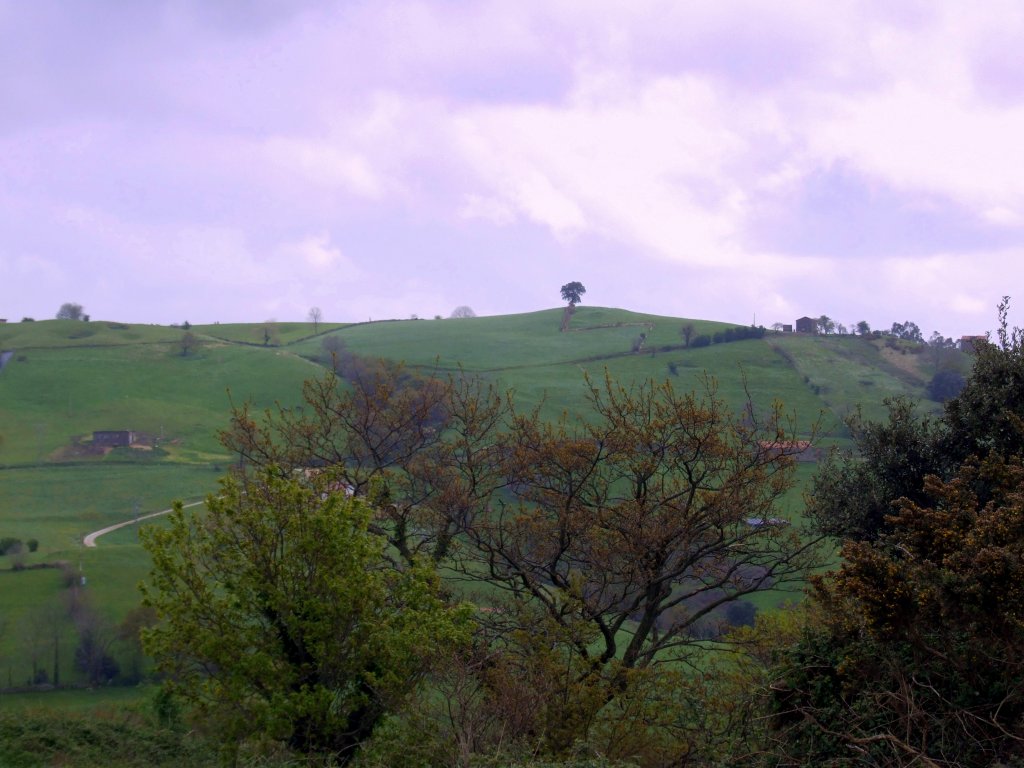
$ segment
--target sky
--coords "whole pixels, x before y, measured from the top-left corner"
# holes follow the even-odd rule
[[[577,280],[587,287],[583,303],[673,316],[769,325],[807,315],[884,329],[904,320],[951,337],[994,330],[998,301],[1024,285],[1024,5],[1019,0],[851,2],[528,0],[458,1],[194,0],[0,0],[0,317],[49,319],[66,300],[81,303],[93,319],[142,323],[303,321],[315,305],[327,321],[446,316],[463,304],[486,316],[559,307],[559,286]],[[1024,312],[1014,303],[1010,324],[1024,324]]]

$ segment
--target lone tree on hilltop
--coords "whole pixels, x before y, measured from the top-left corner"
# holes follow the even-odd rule
[[[577,281],[573,281],[562,286],[560,290],[562,299],[568,302],[569,306],[573,307],[581,301],[582,295],[586,293],[586,289],[583,284]]]
[[[453,310],[450,317],[455,319],[464,318],[472,318],[476,317],[474,310],[470,307],[466,305],[460,305]]]
[[[56,319],[81,321],[85,317],[82,305],[77,303],[65,302],[59,309],[56,315]]]
[[[322,310],[318,307],[315,306],[309,309],[308,318],[314,325],[314,333],[318,333],[318,327],[319,323],[322,319]]]

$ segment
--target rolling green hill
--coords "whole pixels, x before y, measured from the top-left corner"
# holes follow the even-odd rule
[[[22,556],[23,565],[66,561],[87,577],[88,590],[97,609],[115,623],[138,601],[135,584],[146,573],[147,561],[132,526],[102,538],[98,549],[82,549],[83,535],[109,524],[168,507],[174,499],[195,500],[216,489],[216,481],[231,458],[216,441],[216,430],[226,425],[231,401],[250,400],[259,408],[298,402],[302,380],[323,374],[330,357],[323,345],[339,343],[356,354],[400,360],[416,369],[475,373],[514,393],[519,404],[541,404],[548,417],[576,410],[585,392],[585,374],[597,379],[607,373],[623,383],[668,378],[677,388],[692,389],[709,375],[727,402],[738,408],[749,394],[759,408],[779,399],[794,413],[798,430],[806,435],[820,419],[823,444],[844,441],[842,417],[860,404],[868,417],[881,418],[884,397],[903,393],[922,399],[936,362],[913,346],[887,348],[883,342],[851,337],[809,337],[790,334],[687,349],[678,330],[689,321],[700,335],[725,330],[728,324],[640,314],[618,309],[578,307],[566,332],[560,332],[563,309],[496,317],[375,322],[349,325],[297,323],[194,326],[188,330],[200,344],[183,355],[182,328],[107,322],[42,321],[0,325],[0,349],[12,352],[0,373],[0,537],[37,538],[40,551]],[[54,569],[11,571],[12,558],[0,558],[0,684],[24,682],[30,671],[31,626],[38,606],[59,602],[63,588]],[[90,445],[93,430],[132,430],[139,434],[141,447],[98,451]],[[956,353],[955,364],[966,369],[969,359]]]

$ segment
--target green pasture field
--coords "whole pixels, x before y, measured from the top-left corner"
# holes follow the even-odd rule
[[[39,542],[38,552],[0,558],[0,614],[4,627],[0,634],[0,687],[10,677],[19,684],[30,676],[29,640],[24,630],[40,607],[60,608],[68,596],[57,568],[11,570],[16,560],[27,566],[65,563],[86,581],[80,593],[113,625],[141,602],[137,585],[148,573],[150,559],[138,542],[137,525],[126,527],[98,539],[96,549],[80,546],[85,534],[134,517],[169,508],[175,500],[194,501],[216,491],[220,472],[211,466],[174,464],[124,465],[101,463],[92,465],[62,464],[46,467],[0,469],[0,536],[13,536],[24,541],[33,538]],[[68,623],[64,630],[68,652],[65,680],[74,681],[70,661],[74,645],[73,630]]]
[[[67,320],[47,320],[33,322],[7,323],[0,326],[0,349],[27,352],[41,348],[70,348],[98,346],[152,344],[173,344],[180,340],[182,330],[164,326],[133,324],[110,321],[96,321],[86,322]]]
[[[925,395],[923,387],[926,383],[921,372],[915,373],[895,367],[882,355],[879,343],[853,337],[814,337],[788,335],[772,338],[770,343],[780,355],[790,361],[806,386],[814,392],[836,417],[841,419],[848,415],[859,405],[867,417],[873,420],[885,419],[884,399],[900,395],[911,395],[923,399]]]
[[[133,517],[167,508],[177,499],[188,501],[200,499],[217,489],[217,482],[222,473],[209,465],[181,465],[170,463],[143,465],[97,463],[0,469],[0,536],[13,536],[24,541],[34,537],[39,543],[39,552],[27,558],[49,559],[78,551],[83,537],[90,532]]]
[[[779,335],[694,349],[684,349],[679,328],[691,322],[697,334],[713,334],[731,324],[651,315],[600,307],[577,307],[567,332],[560,332],[564,308],[500,317],[337,324],[273,323],[271,345],[264,345],[264,323],[191,326],[200,346],[182,355],[182,328],[108,322],[44,321],[0,325],[0,348],[14,353],[0,374],[0,535],[39,540],[39,552],[19,557],[25,566],[64,561],[87,579],[80,588],[99,612],[116,625],[139,601],[137,586],[150,566],[134,525],[101,538],[94,550],[80,546],[85,533],[212,492],[231,459],[215,436],[228,423],[231,402],[252,401],[256,409],[299,403],[303,380],[324,375],[324,339],[338,336],[353,353],[402,361],[414,369],[472,373],[513,394],[523,410],[541,403],[544,418],[586,412],[587,381],[602,386],[606,373],[622,385],[668,380],[678,392],[702,387],[707,375],[728,407],[743,408],[748,392],[759,414],[780,399],[798,435],[808,436],[817,422],[820,444],[846,444],[842,418],[860,404],[869,418],[883,418],[882,398],[902,393],[923,399],[923,385],[934,371],[927,354],[907,355],[859,338]],[[24,628],[37,607],[60,602],[66,589],[57,569],[11,571],[9,558],[0,557],[0,684],[23,681],[31,671]],[[89,451],[93,430],[132,430],[143,436],[141,448]],[[814,470],[813,464],[798,467],[799,487],[785,498],[781,517],[799,516],[801,492]],[[751,599],[766,610],[789,596],[769,593]],[[74,630],[66,628],[67,670],[71,669]],[[965,371],[970,358],[955,352],[953,362]],[[632,351],[641,333],[647,335],[639,352]]]
[[[99,708],[120,707],[147,708],[160,686],[153,684],[143,684],[136,686],[120,686],[91,689],[83,688],[64,689],[44,692],[0,692],[0,709],[8,711],[30,712],[35,710],[65,712],[92,712]]]
[[[678,330],[684,322],[693,322],[700,334],[728,328],[728,324],[703,321],[689,321],[612,309],[579,307],[573,316],[569,331],[561,333],[562,309],[503,316],[438,320],[390,321],[352,325],[335,332],[357,354],[403,361],[413,367],[455,369],[460,365],[467,371],[479,373],[497,373],[520,367],[535,368],[553,364],[573,363],[630,353],[634,339],[641,333],[647,333],[647,345],[682,345]],[[313,356],[322,354],[322,338],[296,344],[296,351]]]
[[[347,327],[347,324],[321,322],[315,328],[313,323],[279,322],[268,321],[267,323],[233,324],[208,324],[191,326],[190,331],[198,336],[232,343],[256,346],[279,346],[293,344],[304,340],[318,337],[337,329]],[[266,330],[271,337],[269,344],[265,343],[267,335]]]
[[[796,432],[807,436],[817,424],[819,437],[842,440],[846,434],[842,421],[860,403],[870,418],[884,418],[883,398],[899,394],[924,398],[923,378],[909,374],[886,361],[880,351],[880,344],[849,336],[828,337],[770,333],[760,340],[748,340],[685,350],[679,330],[686,323],[693,323],[697,334],[713,334],[731,324],[656,316],[598,307],[578,307],[567,332],[560,332],[562,308],[502,317],[382,322],[353,325],[328,334],[342,339],[353,353],[402,361],[415,369],[448,371],[462,369],[515,392],[517,402],[528,407],[544,401],[544,416],[555,419],[564,410],[576,410],[587,392],[583,374],[600,384],[606,371],[621,383],[666,379],[681,390],[703,387],[705,371],[712,373],[719,396],[734,410],[745,406],[748,391],[755,405],[763,411],[779,398],[786,413],[794,415]],[[323,358],[323,338],[303,340],[290,348],[313,359]],[[634,354],[633,345],[641,332],[647,335],[642,349]]]
[[[132,430],[148,436],[150,444],[168,452],[172,461],[201,462],[224,459],[224,452],[215,439],[216,430],[227,424],[230,402],[253,401],[257,407],[271,406],[276,400],[298,399],[303,381],[321,370],[303,358],[282,350],[251,348],[213,342],[187,357],[168,345],[115,346],[65,349],[43,348],[16,355],[0,374],[0,435],[0,465],[20,464],[91,458],[74,450],[76,442],[89,441],[94,430]],[[135,459],[145,460],[144,452],[136,451]]]

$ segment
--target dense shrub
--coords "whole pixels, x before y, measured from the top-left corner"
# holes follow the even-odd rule
[[[47,765],[80,766],[116,765],[125,768],[168,766],[195,768],[218,765],[216,750],[196,738],[195,734],[168,729],[132,711],[105,709],[100,717],[94,712],[80,713],[64,710],[48,711],[40,709],[0,711],[0,765],[16,768]]]
[[[734,326],[724,330],[715,332],[710,340],[715,344],[728,343],[750,339],[759,339],[764,337],[766,330],[763,326]],[[697,346],[695,338],[693,346]]]
[[[19,539],[12,537],[0,538],[0,556],[5,555],[11,555],[19,553],[23,550],[23,542]]]
[[[958,371],[946,369],[936,373],[928,384],[927,389],[930,398],[938,402],[945,402],[959,395],[966,383],[965,379]]]

